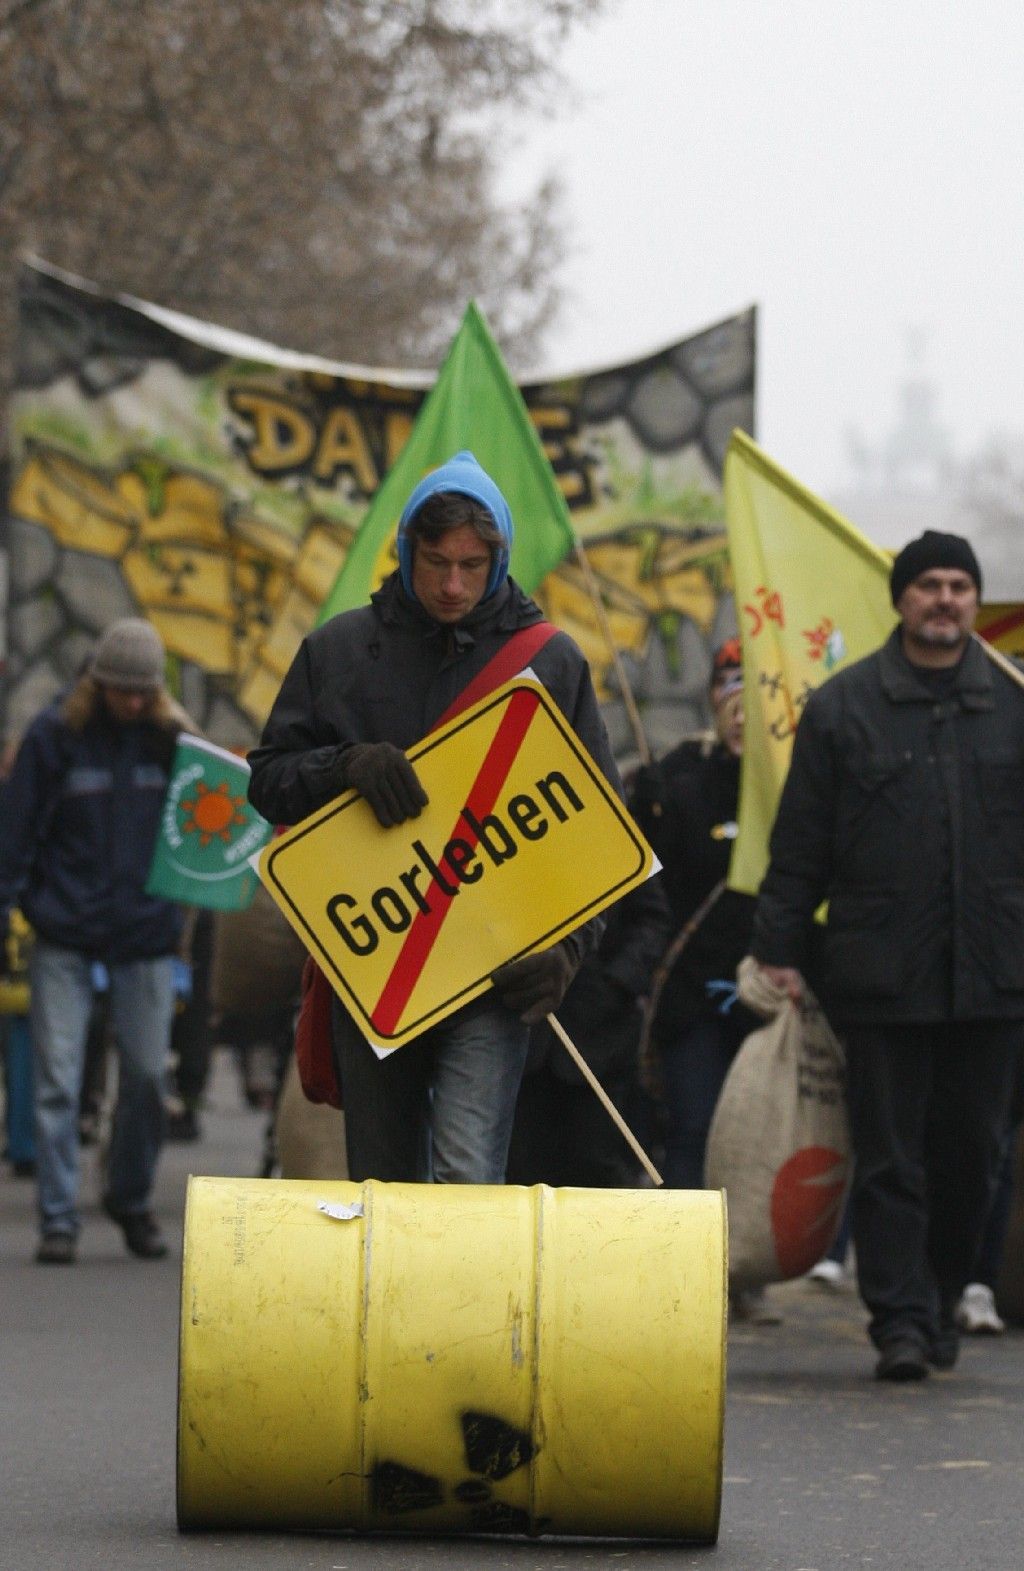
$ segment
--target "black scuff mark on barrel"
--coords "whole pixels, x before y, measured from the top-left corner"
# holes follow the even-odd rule
[[[529,1434],[516,1428],[497,1416],[467,1409],[460,1415],[467,1465],[471,1471],[491,1480],[500,1480],[528,1463],[534,1455],[534,1444]]]
[[[438,1478],[394,1462],[385,1461],[377,1464],[371,1474],[371,1491],[374,1510],[383,1514],[399,1514],[430,1509],[442,1504],[444,1496],[442,1484]]]
[[[456,1498],[464,1503],[477,1505],[491,1500],[491,1487],[484,1479],[467,1479],[454,1487],[453,1493]]]
[[[529,1511],[494,1498],[491,1485],[530,1463],[537,1449],[530,1435],[495,1414],[465,1409],[460,1416],[467,1470],[476,1476],[461,1480],[451,1488],[452,1497],[468,1510],[463,1530],[523,1534],[532,1532]],[[380,1515],[391,1516],[434,1509],[445,1504],[445,1485],[438,1477],[394,1461],[379,1461],[369,1474],[373,1510]]]
[[[496,1500],[492,1500],[486,1504],[476,1507],[470,1511],[469,1526],[471,1531],[511,1533],[509,1534],[528,1534],[530,1530],[530,1520],[528,1512],[521,1508],[509,1505]]]

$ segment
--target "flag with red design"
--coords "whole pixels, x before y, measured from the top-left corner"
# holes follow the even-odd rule
[[[735,430],[726,455],[724,484],[727,528],[743,660],[745,741],[738,820],[728,879],[730,888],[756,895],[768,861],[768,841],[788,767],[796,728],[810,693],[836,671],[880,646],[897,620],[888,594],[891,557],[786,472],[741,431]]]
[[[147,883],[147,893],[194,906],[223,910],[242,910],[250,904],[259,880],[248,860],[269,841],[273,829],[248,802],[247,793],[250,770],[247,761],[198,737],[183,735],[178,740]]]

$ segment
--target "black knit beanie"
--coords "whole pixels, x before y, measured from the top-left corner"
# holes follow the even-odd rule
[[[892,565],[890,586],[892,602],[895,607],[908,585],[920,575],[933,568],[960,569],[972,577],[980,596],[982,585],[981,570],[973,549],[966,537],[927,529],[922,535],[911,541],[897,554]]]

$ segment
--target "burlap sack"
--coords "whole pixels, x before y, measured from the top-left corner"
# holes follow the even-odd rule
[[[738,978],[740,996],[751,1008],[774,1017],[745,1039],[729,1071],[709,1132],[706,1160],[706,1185],[727,1191],[730,1283],[737,1288],[755,1287],[803,1275],[828,1252],[840,1225],[852,1168],[846,1108],[844,1051],[812,996],[800,1010],[769,984],[750,957],[741,962]]]
[[[287,1179],[344,1179],[348,1178],[344,1113],[324,1104],[314,1105],[304,1097],[293,1057],[286,1072],[276,1116],[276,1144],[281,1177]]]
[[[247,910],[216,913],[210,988],[210,1006],[214,1016],[264,1016],[297,1005],[305,948],[261,884]]]

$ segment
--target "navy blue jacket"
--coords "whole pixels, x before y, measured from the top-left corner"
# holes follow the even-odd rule
[[[9,910],[16,904],[42,940],[111,963],[173,954],[180,938],[182,914],[178,905],[143,892],[158,830],[179,723],[142,721],[118,725],[97,709],[80,728],[69,723],[66,703],[57,702],[42,712],[28,728],[0,797],[0,916],[5,924]]]

